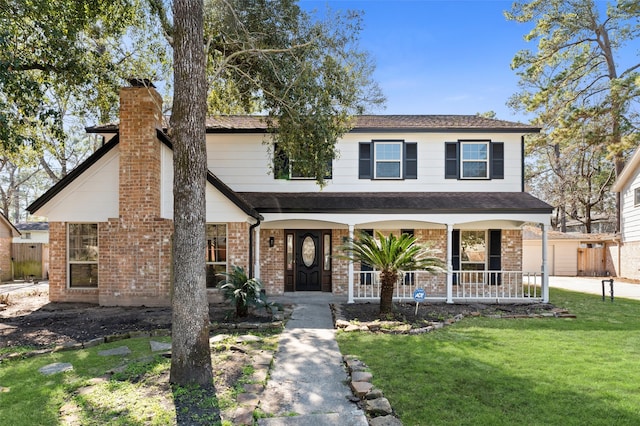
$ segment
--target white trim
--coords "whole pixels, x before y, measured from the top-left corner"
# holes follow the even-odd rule
[[[354,265],[353,260],[349,260],[348,265],[348,298],[347,303],[354,303]],[[353,241],[354,235],[354,225],[350,224],[348,227],[349,231],[349,239]]]
[[[94,291],[98,289],[100,284],[99,267],[100,254],[99,231],[99,226],[97,222],[67,222],[66,225],[66,290],[90,290]],[[96,239],[97,261],[73,261],[73,264],[81,264],[96,265],[97,269],[98,279],[96,286],[71,286],[71,263],[69,253],[70,255],[70,225],[96,225]]]
[[[490,141],[459,141],[460,145],[460,180],[489,179],[490,177]],[[485,146],[486,154],[484,159],[464,159],[464,147],[471,145],[481,145]],[[486,166],[485,172],[485,176],[465,176],[464,171],[464,167],[465,163],[479,163],[484,162]]]
[[[404,141],[373,141],[373,155],[374,159],[373,164],[373,178],[382,180],[387,179],[395,179],[399,180],[403,178],[404,148]],[[399,159],[378,159],[378,147],[384,145],[399,145]],[[399,176],[378,176],[377,171],[377,167],[378,163],[399,163]]]
[[[454,303],[453,300],[453,266],[452,262],[453,250],[452,244],[453,224],[446,224],[447,234],[447,256],[446,254],[447,269],[446,286],[447,294],[446,303],[450,304]]]
[[[548,238],[547,234],[548,226],[545,222],[540,224],[542,231],[542,263],[541,267],[542,277],[542,295],[543,303],[549,303],[549,277],[547,261],[547,250]]]

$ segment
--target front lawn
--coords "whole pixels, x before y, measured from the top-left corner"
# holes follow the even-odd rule
[[[404,425],[640,425],[640,302],[617,298],[613,303],[598,296],[551,289],[550,299],[554,305],[569,309],[578,319],[541,318],[521,319],[495,319],[480,317],[470,317],[438,331],[417,336],[339,332],[338,340],[342,353],[356,355],[369,366],[374,378],[374,385],[382,390]]]

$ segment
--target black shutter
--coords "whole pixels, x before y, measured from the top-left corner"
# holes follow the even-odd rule
[[[492,142],[490,145],[491,153],[490,151],[491,159],[491,171],[490,175],[491,179],[504,179],[504,142]]]
[[[459,179],[459,144],[456,142],[445,142],[445,179]]]
[[[413,142],[409,143],[404,143],[404,179],[417,179],[417,143]]]
[[[489,230],[489,271],[497,271],[501,270],[501,229],[494,230]],[[501,279],[500,274],[494,273],[490,273],[490,285],[501,285]]]
[[[452,232],[452,258],[451,260],[453,272],[460,270],[460,230],[453,229]],[[453,279],[453,285],[457,285],[457,276],[454,272]]]
[[[373,171],[373,154],[372,156],[373,144],[371,143],[359,143],[359,179],[373,179],[372,169]]]
[[[373,274],[367,273],[361,273],[360,280],[360,285],[372,285],[372,278]],[[369,272],[373,271],[373,267],[365,262],[361,262],[361,269],[360,267],[361,272]],[[361,232],[366,234],[372,237],[374,233],[373,229],[363,229]]]

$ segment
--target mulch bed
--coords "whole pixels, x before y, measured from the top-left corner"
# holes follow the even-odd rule
[[[363,303],[341,304],[342,318],[347,321],[372,322],[377,320],[398,321],[413,324],[423,322],[441,322],[459,315],[467,316],[473,313],[488,316],[496,315],[505,316],[524,316],[551,312],[556,308],[551,304],[545,303],[523,304],[482,304],[478,303],[466,304],[426,303],[420,303],[417,313],[415,303],[394,303],[394,314],[381,317],[379,313],[379,302],[373,302]]]
[[[0,317],[0,348],[17,346],[48,347],[73,342],[85,342],[98,338],[130,332],[171,329],[171,307],[106,307],[83,303],[47,303],[35,311],[20,313],[10,316]],[[272,321],[272,316],[266,313],[256,312],[245,318],[234,318],[234,310],[227,305],[210,305],[210,319],[212,323],[232,323],[237,322],[266,323]]]

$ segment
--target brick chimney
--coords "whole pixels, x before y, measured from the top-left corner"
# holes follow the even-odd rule
[[[171,268],[171,236],[173,232],[173,223],[170,218],[161,218],[162,144],[157,137],[157,131],[162,125],[162,100],[152,84],[143,80],[131,80],[131,87],[122,88],[120,92],[119,161],[119,217],[110,219],[99,234],[100,248],[100,270],[99,301],[100,305],[161,306],[170,304]]]
[[[131,87],[121,88],[120,93],[120,121],[119,136],[120,162],[119,181],[120,191],[119,200],[120,218],[125,221],[135,220],[144,218],[148,219],[160,216],[161,160],[161,148],[157,138],[156,130],[162,128],[162,98],[148,80],[130,80]]]

